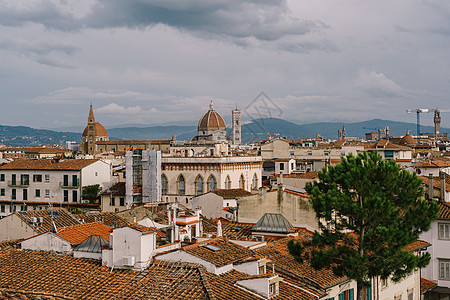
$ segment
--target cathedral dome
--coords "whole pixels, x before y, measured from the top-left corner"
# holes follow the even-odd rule
[[[94,128],[95,137],[108,137],[108,135],[106,129],[99,123],[95,123]],[[82,137],[87,137],[89,128],[89,124],[88,126],[86,126],[83,132]]]
[[[220,114],[215,111],[213,105],[212,101],[211,100],[210,108],[206,114],[200,119],[198,126],[198,131],[202,131],[221,130],[226,130],[226,126],[224,121]]]
[[[414,138],[410,135],[409,136],[409,131],[407,131],[405,136],[402,137],[399,143],[401,145],[414,145],[415,143],[415,142]]]

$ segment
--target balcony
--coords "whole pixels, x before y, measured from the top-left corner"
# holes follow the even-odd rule
[[[80,187],[79,184],[80,183],[74,183],[70,184],[66,182],[60,182],[59,185],[60,188],[67,189],[78,189]]]
[[[29,181],[22,182],[18,181],[15,182],[9,181],[7,183],[8,186],[13,187],[29,187]]]

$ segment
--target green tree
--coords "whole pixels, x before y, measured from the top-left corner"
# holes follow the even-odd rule
[[[355,156],[343,157],[341,163],[318,173],[318,181],[306,184],[306,189],[310,196],[310,201],[318,218],[320,231],[314,232],[312,240],[301,243],[291,240],[288,244],[289,252],[299,261],[308,260],[315,269],[330,268],[337,276],[346,276],[357,281],[357,299],[363,299],[364,287],[368,285],[371,278],[380,276],[385,279],[392,275],[392,280],[397,281],[416,268],[422,268],[429,263],[430,257],[428,253],[418,256],[404,249],[417,239],[420,233],[428,230],[432,221],[437,218],[438,206],[423,199],[423,191],[420,178],[400,168],[394,161],[383,160],[377,152],[363,153]]]
[[[90,203],[98,203],[98,202],[100,199],[100,193],[101,189],[99,184],[94,184],[96,185],[92,185],[84,186],[82,189],[82,198],[85,199],[89,200]]]

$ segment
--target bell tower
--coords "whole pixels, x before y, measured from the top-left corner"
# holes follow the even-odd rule
[[[434,121],[435,129],[435,133],[437,136],[440,132],[440,125],[441,121],[440,112],[439,110],[435,110]]]
[[[239,145],[242,143],[241,138],[241,111],[236,108],[237,109],[232,110],[232,144],[235,145]]]
[[[87,141],[87,149],[86,153],[94,155],[95,151],[95,141],[96,143],[95,127],[96,123],[93,111],[92,103],[91,102],[88,120],[88,124]]]

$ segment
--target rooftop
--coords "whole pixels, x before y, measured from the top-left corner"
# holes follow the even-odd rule
[[[88,238],[89,236],[96,235],[101,237],[107,241],[109,241],[112,228],[106,225],[99,221],[91,223],[82,224],[66,227],[57,232],[55,234],[69,242],[73,245],[77,245],[80,244]]]
[[[0,170],[75,170],[77,171],[82,169],[89,165],[100,160],[94,159],[66,159],[57,161],[48,159],[19,159],[11,162],[0,167]]]
[[[254,257],[254,253],[246,248],[235,244],[230,242],[225,238],[214,238],[216,239],[211,239],[204,242],[191,245],[182,248],[182,250],[190,254],[198,257],[215,265],[219,267],[238,262],[247,259]]]
[[[234,198],[243,197],[252,195],[253,194],[243,189],[218,189],[211,192],[218,195],[225,199],[229,199]]]
[[[31,227],[38,233],[43,233],[52,230],[53,226],[52,222],[54,222],[56,228],[68,227],[69,226],[78,225],[81,223],[73,217],[73,215],[64,208],[53,208],[55,209],[37,210],[31,210],[27,211],[15,212],[15,215],[19,217],[23,221]],[[42,223],[33,223],[33,217],[37,218],[42,217]]]

